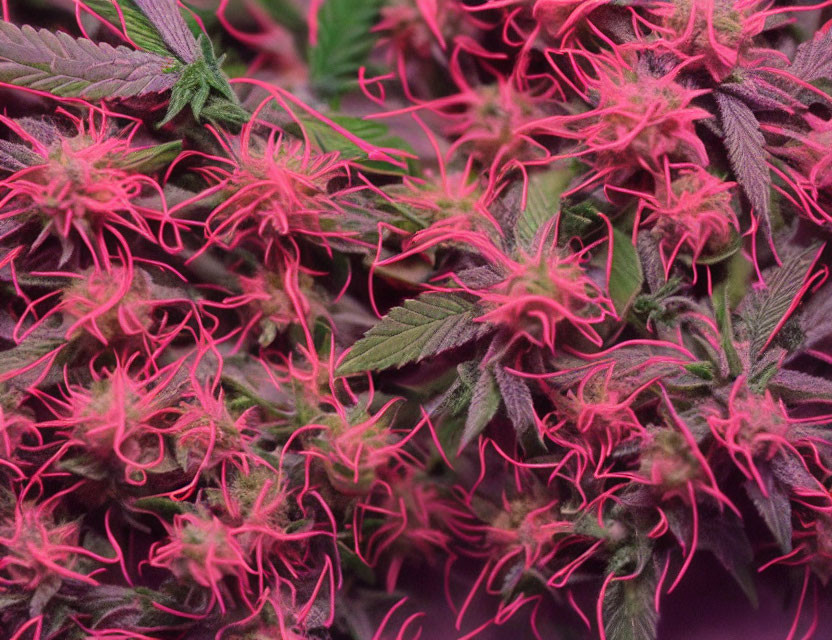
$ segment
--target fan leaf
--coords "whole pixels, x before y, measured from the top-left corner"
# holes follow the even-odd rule
[[[143,13],[133,0],[119,0],[116,8],[116,0],[84,0],[80,4],[93,12],[99,18],[105,20],[118,30],[123,30],[133,44],[146,51],[165,56],[171,56],[172,52],[168,47],[161,33]]]
[[[477,310],[473,303],[455,294],[426,293],[418,298],[406,301],[403,306],[394,308],[353,347],[338,369],[338,374],[342,375],[371,370],[380,370],[394,366],[398,367],[450,349],[472,340],[477,336],[481,325],[473,322]]]
[[[381,4],[381,0],[328,0],[321,6],[318,16],[318,26],[317,41],[309,50],[309,75],[312,84],[319,93],[328,97],[340,95],[356,86],[358,70],[365,62],[375,43],[375,38],[371,31]]]
[[[766,160],[765,141],[757,119],[752,111],[742,100],[723,92],[715,92],[715,96],[721,119],[730,165],[745,193],[764,229],[770,235],[770,190],[771,180]]]
[[[135,51],[121,46],[115,48],[107,44],[97,44],[85,39],[76,39],[64,33],[54,34],[46,30],[36,30],[28,26],[18,27],[10,23],[0,22],[0,81],[65,97],[76,97],[89,100],[110,99],[121,99],[169,91],[179,79],[178,74],[170,71],[173,60],[148,52]]]

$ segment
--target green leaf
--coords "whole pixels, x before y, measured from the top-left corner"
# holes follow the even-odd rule
[[[744,368],[733,341],[734,335],[728,298],[728,286],[720,285],[714,292],[712,301],[714,308],[715,317],[720,333],[720,340],[723,351],[726,357],[730,373],[734,377],[740,376]]]
[[[654,606],[654,595],[657,583],[654,573],[649,566],[636,577],[628,580],[614,580],[608,585],[603,602],[604,629],[608,640],[652,640],[656,638],[658,618],[658,614]]]
[[[572,237],[582,237],[592,229],[602,224],[602,219],[599,215],[599,207],[591,201],[587,200],[573,205],[563,205],[558,224],[558,244],[563,245],[569,241]]]
[[[403,175],[417,172],[417,167],[411,161],[409,170],[383,161],[369,160],[366,152],[349,139],[320,120],[309,118],[303,118],[303,127],[311,141],[324,153],[338,152],[341,158],[355,160],[372,172],[394,175]],[[412,147],[403,139],[390,135],[388,126],[382,123],[343,115],[329,115],[331,120],[364,141],[378,147],[403,150],[409,154],[414,154]],[[286,129],[300,137],[300,128],[290,124]]]
[[[189,503],[173,500],[169,498],[154,496],[138,498],[132,505],[138,508],[153,512],[167,518],[172,519],[174,515],[189,513],[193,513],[194,507]]]
[[[794,309],[798,301],[798,295],[817,256],[817,247],[811,247],[785,259],[782,267],[778,268],[766,278],[767,286],[763,292],[753,294],[744,301],[744,310],[743,315],[749,340],[750,358],[755,362]]]
[[[405,302],[403,306],[394,308],[360,340],[354,345],[338,369],[338,376],[370,370],[381,370],[394,366],[398,367],[442,352],[470,341],[477,337],[481,325],[473,322],[477,314],[475,305],[459,295],[442,293],[428,293]]]
[[[533,251],[535,238],[540,230],[557,215],[560,208],[560,195],[569,183],[573,173],[564,167],[533,175],[529,182],[528,191],[525,208],[518,218],[515,227],[515,236],[519,244],[527,251]]]
[[[182,140],[175,140],[169,142],[151,146],[131,152],[125,155],[117,161],[118,166],[124,169],[141,173],[152,173],[161,169],[167,166],[175,159],[182,149]]]
[[[118,0],[118,5],[121,10],[127,35],[138,47],[147,51],[168,57],[173,55],[168,48],[162,36],[156,28],[132,0]],[[120,31],[122,27],[118,11],[111,0],[83,0],[82,4],[85,5]]]
[[[337,96],[357,86],[357,74],[360,67],[364,65],[368,56],[374,45],[376,38],[371,30],[383,0],[328,0],[322,4],[318,14],[318,24],[317,43],[309,49],[309,75],[311,83],[317,92],[326,97]]]
[[[495,415],[500,405],[501,398],[492,367],[482,369],[473,390],[468,413],[459,447],[460,451],[471,442],[476,439]]]
[[[644,275],[638,254],[630,238],[620,230],[614,228],[612,238],[612,264],[609,282],[609,293],[619,317],[624,318],[642,289],[644,282]]]
[[[241,108],[227,78],[220,68],[221,61],[216,58],[211,41],[203,34],[198,41],[203,54],[202,58],[188,65],[180,65],[180,77],[173,87],[167,112],[158,126],[161,127],[168,123],[189,104],[195,120],[200,121],[204,108],[216,120],[220,122],[228,121],[232,123],[245,122],[248,118],[248,113]]]

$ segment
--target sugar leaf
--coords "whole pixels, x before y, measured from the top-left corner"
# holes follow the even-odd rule
[[[788,70],[791,74],[802,80],[809,82],[825,78],[832,78],[832,29],[828,29],[825,33],[820,32],[816,33],[813,39],[803,43],[798,47],[794,58]]]
[[[369,370],[379,370],[420,360],[428,356],[437,354],[473,340],[478,334],[481,325],[473,322],[476,315],[476,305],[457,294],[428,293],[405,302],[403,306],[394,308],[354,346],[340,366],[337,373],[342,375]]]
[[[526,440],[531,436],[539,438],[536,426],[536,419],[532,396],[528,386],[523,379],[506,371],[503,367],[498,365],[495,369],[495,375],[506,411],[518,437],[522,440]]]
[[[97,44],[85,39],[76,39],[62,32],[54,34],[46,30],[36,30],[28,26],[18,27],[8,22],[0,22],[0,81],[65,97],[77,97],[89,100],[126,98],[169,91],[180,77],[170,69],[172,60],[152,53],[132,50],[122,46],[114,47],[104,43]]]
[[[784,259],[782,267],[777,268],[770,277],[766,278],[767,287],[763,292],[753,293],[743,304],[743,316],[750,343],[750,353],[752,360],[757,360],[773,338],[796,307],[799,301],[798,295],[809,271],[817,258],[817,247],[811,247]]]
[[[741,100],[732,95],[717,91],[715,96],[721,119],[725,142],[731,167],[738,181],[742,187],[764,229],[770,234],[770,192],[771,180],[766,160],[765,141],[758,121],[751,109]]]
[[[135,3],[158,31],[168,48],[172,52],[182,61],[189,64],[194,62],[201,57],[200,47],[189,29],[175,0],[134,0]]]
[[[767,495],[764,495],[757,482],[749,480],[744,483],[744,487],[752,502],[784,553],[790,553],[792,549],[792,512],[789,497],[778,480],[773,475],[769,469],[759,466],[759,471],[765,485]]]
[[[612,265],[609,282],[609,292],[617,313],[623,318],[644,286],[644,276],[639,256],[629,237],[618,229],[614,229],[612,240]]]
[[[341,158],[354,160],[367,169],[377,173],[400,175],[408,173],[407,169],[383,161],[369,160],[367,152],[339,132],[318,119],[310,118],[302,118],[303,126],[311,141],[324,153],[338,151]],[[413,149],[406,141],[391,134],[388,126],[380,122],[342,115],[331,115],[331,120],[362,140],[374,146],[389,149],[397,149],[413,154]],[[293,131],[294,127],[290,125],[287,130]]]
[[[309,74],[311,82],[318,92],[326,96],[337,96],[356,86],[358,70],[365,62],[375,42],[375,38],[371,31],[381,4],[381,0],[328,0],[322,4],[318,14],[318,25],[317,42],[309,49]]]
[[[500,405],[500,391],[491,366],[482,369],[474,387],[462,437],[459,446],[460,451],[478,436],[492,419]]]
[[[88,8],[98,17],[105,20],[121,32],[122,28],[133,44],[146,51],[165,56],[171,56],[173,52],[168,47],[161,33],[143,13],[133,0],[84,0],[80,4]],[[120,17],[118,8],[122,12]]]
[[[530,179],[526,201],[526,206],[518,218],[514,229],[516,238],[521,247],[528,251],[533,250],[537,234],[546,224],[556,216],[560,208],[560,195],[568,184],[572,176],[571,172],[565,169],[557,169],[542,173],[536,174]]]
[[[608,640],[653,640],[657,633],[658,614],[654,606],[654,594],[657,584],[654,572],[648,568],[632,579],[612,581],[608,586],[604,596],[603,609],[604,629]]]
[[[781,369],[768,381],[768,388],[784,400],[791,402],[803,400],[832,400],[832,381],[795,370]]]

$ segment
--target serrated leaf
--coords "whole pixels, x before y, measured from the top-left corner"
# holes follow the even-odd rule
[[[805,465],[799,456],[793,452],[783,448],[769,461],[769,466],[775,478],[781,483],[787,487],[798,490],[802,489],[817,490],[819,487],[819,481],[807,470]]]
[[[790,553],[792,549],[792,511],[789,496],[770,470],[764,466],[757,465],[768,495],[764,495],[756,481],[748,480],[744,483],[744,487],[749,497],[783,552]]]
[[[561,168],[533,175],[529,181],[526,205],[516,222],[514,230],[517,241],[526,251],[533,251],[538,232],[557,215],[560,208],[560,195],[568,184],[572,177],[572,172]]]
[[[750,354],[753,361],[757,360],[794,309],[798,301],[797,297],[816,259],[818,251],[815,246],[784,259],[783,266],[775,269],[773,273],[766,278],[767,288],[762,292],[753,294],[744,303],[743,316],[748,334]]]
[[[364,65],[367,58],[374,45],[376,38],[371,31],[382,3],[381,0],[327,0],[320,8],[318,14],[318,28],[316,44],[309,49],[309,75],[311,83],[320,94],[330,97],[339,95],[357,86],[357,76],[359,68]]]
[[[304,128],[311,141],[324,153],[337,151],[341,158],[354,160],[373,172],[395,175],[402,175],[408,173],[407,169],[386,162],[369,159],[367,152],[343,135],[318,119],[304,118],[303,123]],[[413,149],[406,141],[398,137],[390,135],[389,127],[383,123],[342,115],[330,115],[331,120],[362,140],[374,146],[390,149],[397,149],[413,154]],[[291,125],[288,129],[292,131]]]
[[[403,306],[394,308],[353,347],[338,369],[338,376],[370,370],[381,370],[394,366],[399,367],[407,363],[420,360],[428,356],[437,354],[473,340],[477,335],[481,326],[473,321],[476,316],[476,308],[473,303],[456,294],[428,293],[405,302]]]
[[[152,53],[132,50],[122,46],[114,47],[104,43],[97,44],[85,39],[75,39],[62,32],[54,34],[46,30],[37,31],[27,25],[21,28],[6,22],[0,22],[0,81],[65,97],[77,97],[89,100],[119,99],[165,92],[171,89],[180,77],[177,73],[169,72],[173,60]]]
[[[751,109],[741,100],[731,95],[718,91],[714,93],[719,111],[724,135],[724,140],[732,170],[747,196],[757,217],[767,234],[771,234],[770,215],[770,203],[771,179],[766,160],[765,141],[758,121]]]
[[[790,402],[805,400],[832,400],[832,381],[795,370],[779,369],[768,382],[768,389],[784,400]]]
[[[809,82],[825,78],[832,79],[832,29],[827,29],[825,33],[821,32],[816,33],[813,39],[798,46],[794,59],[788,70],[792,74],[802,80]]]
[[[699,534],[699,548],[704,551],[710,551],[731,575],[743,591],[751,604],[757,606],[757,596],[752,569],[752,565],[754,557],[753,549],[740,519],[731,512],[701,519]]]
[[[118,0],[117,4],[121,12],[121,18],[116,7],[116,0],[83,0],[81,3],[119,30],[124,29],[127,35],[134,44],[144,50],[164,56],[171,56],[172,54],[159,31],[132,0]],[[122,27],[122,16],[124,21],[124,26]]]
[[[161,36],[168,48],[172,52],[182,61],[189,64],[194,62],[201,57],[200,47],[187,25],[180,10],[176,0],[133,0],[142,12],[152,24]]]
[[[227,120],[235,124],[242,118],[244,122],[249,115],[237,103],[237,99],[226,77],[220,67],[220,61],[216,58],[211,41],[203,35],[198,42],[202,52],[202,57],[180,69],[180,77],[172,89],[168,109],[163,120],[158,124],[159,128],[172,120],[185,106],[190,106],[194,118],[199,121],[205,109],[211,104],[214,110],[212,114],[220,122]],[[235,107],[237,112],[230,112],[226,115],[221,109],[217,109],[217,103]]]
[[[490,366],[482,369],[473,390],[467,417],[459,447],[460,451],[477,438],[493,417],[500,405],[500,394],[494,374]]]
[[[623,319],[643,287],[644,279],[641,262],[637,252],[630,238],[618,229],[614,229],[612,237],[612,265],[609,282],[609,293],[619,316]]]
[[[509,418],[520,440],[527,441],[532,438],[539,439],[532,395],[526,382],[521,378],[507,372],[502,366],[496,365],[494,372],[501,396]]]
[[[654,572],[648,568],[633,579],[612,581],[607,588],[603,603],[604,628],[607,640],[651,640],[656,639],[658,619],[658,614],[654,606],[654,595],[657,584]]]

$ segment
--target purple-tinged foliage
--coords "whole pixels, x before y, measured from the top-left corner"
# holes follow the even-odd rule
[[[733,620],[706,620],[722,636],[826,638],[832,558],[832,343],[828,240],[832,226],[832,35],[826,5],[753,0],[591,1],[565,0],[221,0],[217,6],[171,0],[0,1],[0,401],[0,635],[11,640],[133,639],[152,640],[445,640],[570,637],[627,640],[706,637],[705,626],[679,629],[678,610],[705,611],[706,595],[740,595],[767,608],[766,630],[732,603]]]

